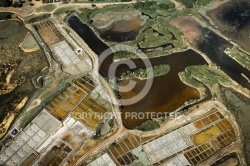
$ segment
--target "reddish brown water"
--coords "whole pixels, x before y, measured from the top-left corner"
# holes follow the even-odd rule
[[[143,112],[141,113],[151,112],[155,113],[160,112],[172,112],[179,108],[187,101],[191,99],[199,99],[200,97],[199,91],[193,88],[188,86],[181,81],[177,73],[184,71],[187,66],[206,64],[206,61],[198,54],[192,50],[188,50],[188,51],[177,53],[172,54],[168,56],[149,59],[153,65],[166,64],[170,64],[171,68],[170,72],[165,75],[156,77],[154,78],[152,87],[144,98],[140,101],[134,104],[124,107],[122,114],[123,122],[126,127],[132,129],[148,120],[147,118],[139,119],[134,119],[131,117],[125,118],[127,112],[137,112],[135,113]],[[126,93],[120,93],[122,99],[130,98],[136,95],[141,91],[145,84],[146,80],[132,79],[137,82],[137,83],[134,89]],[[129,80],[119,81],[119,85],[126,85]],[[137,64],[141,64],[137,60],[133,60]]]
[[[170,72],[166,75],[155,77],[153,81],[153,84],[146,96],[140,101],[134,104],[125,107],[122,111],[123,123],[127,128],[132,129],[148,120],[147,118],[139,119],[125,118],[125,114],[128,112],[146,113],[149,112],[172,112],[179,108],[187,101],[191,99],[196,99],[200,98],[199,92],[195,89],[184,84],[179,78],[178,73],[184,71],[187,66],[207,64],[206,62],[199,54],[192,50],[188,50],[184,52],[175,53],[168,56],[156,58],[151,58],[150,60],[153,66],[161,64],[169,64],[171,68]],[[99,55],[105,50],[109,47],[99,39],[88,26],[83,24],[77,17],[73,16],[67,21],[70,25],[85,41],[94,52]],[[113,62],[113,58],[112,55],[109,55],[100,66],[100,74],[106,77],[113,77],[108,75],[108,71],[112,63],[120,64],[125,63],[125,61],[117,62]],[[120,93],[122,99],[130,98],[138,94],[144,86],[145,80],[132,79],[137,82],[135,88],[130,91],[126,93]],[[122,73],[129,70],[129,67],[126,65],[119,65],[116,71],[117,76],[122,74]],[[140,58],[132,61],[136,64],[136,68],[146,68],[143,62]],[[127,84],[128,80],[119,81],[119,85]]]

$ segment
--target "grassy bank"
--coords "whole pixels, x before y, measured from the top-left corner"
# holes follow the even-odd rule
[[[148,1],[144,3],[138,2],[134,4],[118,5],[114,5],[106,6],[102,8],[88,9],[80,9],[81,13],[78,13],[80,19],[93,29],[99,38],[101,38],[99,29],[92,24],[93,19],[96,15],[100,14],[105,15],[105,13],[112,13],[115,15],[120,13],[118,12],[125,12],[138,11],[142,13],[141,18],[145,21],[138,34],[136,39],[128,41],[121,42],[118,44],[124,44],[136,47],[141,50],[149,57],[157,57],[170,54],[174,52],[185,50],[187,47],[186,43],[183,39],[182,34],[177,28],[169,23],[171,19],[176,18],[189,12],[183,11],[178,11],[174,8],[174,4],[168,1],[163,3],[152,1]],[[120,60],[123,59],[136,58],[135,56],[129,53],[124,53],[119,52],[114,55],[114,59]],[[102,39],[106,44],[110,46],[117,45],[117,42],[113,42]]]
[[[231,78],[225,74],[225,73],[218,69],[217,68],[216,66],[212,67],[210,66],[204,65],[202,66],[190,66],[186,68],[185,72],[182,73],[182,75],[185,81],[186,81],[195,87],[200,87],[201,85],[192,79],[192,77],[198,80],[203,83],[207,86],[211,88],[212,87],[215,85],[222,84],[220,85],[230,86],[232,83]]]
[[[163,65],[159,65],[145,69],[140,69],[132,71],[128,71],[124,73],[119,77],[118,76],[118,80],[122,80],[134,78],[144,79],[148,79],[153,77],[162,75],[167,74],[170,70],[170,66],[165,64]]]
[[[160,128],[160,126],[157,122],[152,120],[149,120],[139,126],[136,127],[136,129],[143,131],[150,131],[154,130],[158,128]]]
[[[197,7],[201,7],[206,5],[210,3],[212,0],[176,0],[177,2],[181,2],[183,4],[188,8]]]
[[[52,12],[55,8],[56,10],[56,5],[52,4],[47,4],[49,5],[44,5],[37,8],[36,11],[37,12]]]
[[[73,79],[74,78],[66,74],[62,74],[59,78],[56,79],[52,76],[54,75],[46,75],[46,77],[48,77],[44,82],[44,86],[36,91],[36,92],[32,97],[32,98],[29,102],[24,110],[26,110],[33,100],[39,98],[42,102],[40,105],[34,108],[28,112],[23,111],[21,115],[18,117],[21,119],[20,128],[25,128],[40,112],[44,107],[56,97],[62,93],[71,83]],[[56,85],[61,85],[57,87],[59,88],[54,88],[52,91],[51,88]]]
[[[234,59],[244,67],[248,69],[249,71],[250,69],[250,55],[245,52],[244,52],[241,50],[236,46],[233,46],[235,47],[231,47],[233,48],[231,49],[226,50],[226,53]]]

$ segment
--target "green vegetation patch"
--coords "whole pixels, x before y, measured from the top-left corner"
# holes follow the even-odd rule
[[[50,17],[52,15],[50,14],[42,14],[44,15],[40,15],[32,17],[29,19],[25,20],[26,23],[32,23],[44,20]]]
[[[47,4],[49,5],[44,5],[40,7],[39,7],[35,10],[38,12],[50,12],[54,10],[55,8],[56,10],[56,5],[52,4]]]
[[[219,84],[227,86],[230,86],[231,84],[231,78],[223,72],[220,70],[216,69],[216,67],[210,67],[206,65],[202,65],[204,66],[190,66],[186,68],[185,72],[187,72],[184,75],[187,81],[194,84],[194,86],[201,86],[196,84],[198,83],[192,82],[190,80],[190,78],[193,77],[203,83],[207,86],[209,87],[213,87],[215,85]]]
[[[85,8],[80,9],[81,11],[81,13],[78,13],[78,16],[82,21],[91,26],[92,25],[91,22],[90,16],[91,12],[92,12],[96,9],[93,10]]]
[[[169,1],[151,1],[141,2],[139,1],[133,4],[126,4],[112,5],[106,6],[102,8],[88,9],[84,8],[80,9],[79,18],[85,23],[100,37],[99,30],[94,26],[92,22],[96,16],[100,15],[102,14],[105,18],[105,13],[120,12],[124,12],[124,16],[132,11],[138,11],[143,14],[141,17],[144,21],[138,35],[135,40],[125,41],[120,43],[131,46],[136,47],[145,53],[149,57],[156,57],[168,55],[174,52],[182,51],[186,49],[187,45],[185,41],[182,36],[183,34],[174,26],[170,22],[173,18],[177,18],[181,15],[186,15],[190,14],[193,10],[178,11],[175,9],[175,5]],[[114,53],[114,59],[119,59],[117,60],[136,58],[134,54],[124,52]],[[105,40],[105,43],[110,46],[117,45],[117,42],[114,42]]]
[[[249,132],[250,120],[250,110],[249,112],[250,99],[234,90],[230,88],[221,87],[221,94],[223,102],[228,109],[234,116],[241,130],[242,135],[244,139],[244,152],[246,156],[247,161],[247,165],[250,165],[250,136]]]
[[[149,120],[139,126],[136,127],[136,129],[143,131],[149,131],[154,130],[161,127],[160,126],[158,123],[158,122],[151,120]]]
[[[191,77],[191,72],[190,71],[186,71],[182,73],[181,74],[182,80],[189,85],[190,85],[196,88],[202,88],[203,87],[202,83],[201,83],[195,79],[193,79],[192,75]]]
[[[236,47],[237,46],[232,47],[231,49],[227,49],[226,52],[229,55],[233,58],[237,60],[240,64],[249,70],[250,70],[250,55]]]
[[[183,41],[180,36],[181,34],[177,29],[177,28],[172,25],[168,23],[169,21],[167,18],[160,16],[155,19],[152,19],[146,23],[146,25],[141,29],[140,33],[137,37],[136,40],[141,48],[146,48],[159,47],[166,44],[172,44],[176,47],[181,47],[185,44],[181,41]]]
[[[133,0],[74,0],[75,3],[90,3],[91,2],[96,3],[100,3],[107,2],[105,3],[112,2],[130,2]]]
[[[195,6],[204,6],[211,2],[211,0],[176,0],[179,2],[183,3],[187,8],[191,8]]]
[[[43,76],[44,77],[48,76],[48,78],[44,84],[44,86],[37,90],[30,101],[29,102],[24,110],[28,108],[27,107],[32,101],[32,100],[36,99],[42,95],[43,96],[41,99],[42,103],[38,106],[29,111],[28,113],[24,111],[22,114],[23,115],[22,120],[20,126],[21,128],[25,128],[42,110],[42,109],[56,97],[64,92],[66,88],[70,86],[73,80],[73,78],[72,77],[65,74],[62,74],[59,78],[55,80],[50,73],[46,72],[45,72]],[[46,90],[50,88],[56,81],[58,85],[60,85],[59,87],[54,89],[55,90],[50,91],[46,91]],[[44,94],[44,92],[45,90],[47,94]]]
[[[143,2],[139,1],[134,4],[134,8],[140,11],[141,11],[147,15],[148,15],[153,18],[157,17],[159,15],[158,11],[161,10],[166,10],[173,9],[175,8],[175,4],[169,1],[160,2],[152,1],[147,1]]]
[[[122,74],[118,79],[119,80],[129,79],[133,78],[137,78],[146,79],[166,74],[170,71],[170,65],[162,64],[164,65],[158,65],[150,68],[144,69],[140,69],[132,71],[128,71]]]
[[[72,11],[73,11],[74,7],[64,7],[60,8],[56,10],[55,11],[53,14],[57,14],[68,13]]]
[[[101,13],[105,12],[104,13],[109,11],[110,12],[129,12],[133,10],[134,10],[134,9],[132,4],[118,4],[116,5],[109,5],[99,9],[100,8],[96,8],[91,11],[91,16],[90,14],[89,19],[92,20],[97,14]]]

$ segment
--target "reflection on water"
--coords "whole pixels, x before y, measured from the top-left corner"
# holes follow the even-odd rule
[[[199,99],[200,95],[198,91],[193,88],[188,86],[181,81],[177,73],[184,71],[187,66],[198,65],[206,64],[206,61],[198,54],[192,50],[189,50],[184,52],[175,53],[168,56],[155,58],[150,59],[153,65],[166,64],[170,64],[171,68],[170,72],[165,75],[159,76],[154,78],[152,87],[145,97],[140,101],[132,105],[124,107],[122,114],[123,120],[124,125],[128,128],[132,129],[139,125],[143,123],[147,120],[146,118],[140,119],[133,119],[131,118],[125,119],[126,112],[141,112],[145,113],[150,112],[172,112],[180,107],[187,101],[191,99]],[[121,93],[121,98],[129,98],[139,93],[144,86],[146,81],[144,80],[132,79],[138,83],[135,88],[131,91],[126,93]],[[119,85],[127,84],[128,80],[119,81]],[[134,61],[137,65],[139,60]]]
[[[249,46],[250,40],[249,36],[250,32],[250,1],[248,0],[238,0],[236,1],[231,1],[227,2],[220,6],[215,9],[208,11],[207,14],[213,21],[216,26],[218,26],[219,30],[225,35],[230,38],[235,42],[237,43],[243,48],[248,51],[250,51],[250,47]]]
[[[241,73],[245,74],[249,79],[250,77],[250,73],[247,69],[243,67],[236,61],[227,55],[224,51],[227,48],[232,48],[232,44],[229,43],[229,42],[222,38],[218,35],[210,30],[206,28],[202,28],[202,32],[203,36],[198,42],[198,48],[200,51],[205,53],[212,62],[219,66],[222,71],[223,71],[234,80],[244,87],[250,89],[250,85],[248,81],[243,77],[242,78]]]
[[[150,60],[153,65],[168,64],[172,67],[168,74],[154,78],[152,87],[146,97],[138,103],[125,107],[123,111],[123,117],[126,112],[171,112],[179,108],[185,102],[191,99],[199,99],[199,92],[195,89],[188,86],[181,82],[179,78],[178,73],[184,70],[187,66],[206,64],[206,61],[198,54],[191,50],[173,54],[165,57],[153,58]],[[224,72],[241,85],[250,89],[250,85],[246,79],[241,76],[241,72],[250,78],[250,72],[224,53],[225,48],[232,47],[232,45],[228,42],[210,30],[202,27],[202,37],[198,43],[198,49],[209,57],[213,63],[217,64]],[[109,47],[100,40],[88,26],[84,24],[75,16],[71,17],[68,21],[71,28],[76,31],[96,54],[99,55]],[[139,93],[145,84],[145,80],[132,79],[138,83],[135,88],[129,92],[120,94],[122,98],[129,98]],[[111,55],[100,65],[100,74],[107,77],[108,70],[113,61],[113,56]],[[129,128],[133,128],[148,120],[146,119],[123,119],[124,125]],[[125,65],[120,65],[115,73],[119,75],[130,69]],[[137,68],[141,68],[145,67],[141,59],[132,60],[136,64]],[[121,85],[126,84],[128,80],[118,82]],[[118,63],[125,62],[123,61]]]
[[[105,40],[115,42],[122,42],[127,41],[134,40],[138,34],[141,27],[141,24],[143,20],[139,17],[136,18],[128,20],[121,20],[113,22],[111,25],[105,28],[99,29],[100,37]]]

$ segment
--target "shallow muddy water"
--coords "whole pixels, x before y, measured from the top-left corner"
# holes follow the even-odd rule
[[[249,46],[250,40],[250,1],[248,0],[238,0],[234,1],[230,1],[224,4],[223,4],[215,9],[208,11],[207,14],[212,20],[216,26],[218,26],[219,30],[225,35],[229,38],[230,38],[235,42],[239,44],[242,48],[248,51],[250,51],[250,44]]]
[[[179,78],[178,73],[182,71],[188,66],[195,65],[199,65],[206,64],[206,61],[198,54],[192,50],[187,51],[173,54],[168,56],[150,59],[152,65],[167,64],[171,65],[171,69],[168,74],[154,78],[152,87],[147,95],[139,102],[129,106],[124,107],[123,111],[123,121],[124,125],[128,128],[133,128],[148,120],[144,118],[139,120],[137,119],[125,119],[124,114],[127,112],[173,112],[181,106],[187,101],[191,99],[199,99],[200,95],[197,90],[184,84]],[[69,20],[68,22],[73,29],[80,35],[94,52],[98,55],[108,48],[108,46],[102,42],[93,32],[87,25],[82,24],[78,18],[73,16]],[[120,94],[123,99],[129,98],[139,93],[144,86],[145,80],[134,79],[137,83],[136,87],[129,92]],[[108,69],[113,62],[111,54],[102,64],[100,68],[100,72],[103,76],[107,76]],[[127,65],[120,65],[116,72],[117,76],[121,74],[129,69]],[[136,68],[141,68],[146,67],[141,59],[136,59],[132,61],[136,64]],[[129,80],[119,81],[119,85],[124,85]],[[127,61],[115,62],[118,63],[124,63]],[[88,37],[85,35],[88,34]]]
[[[226,48],[230,48],[233,46],[229,42],[210,30],[205,28],[202,28],[202,32],[203,36],[197,43],[198,47],[197,47],[200,51],[205,53],[210,60],[218,66],[219,66],[222,71],[224,72],[235,81],[244,87],[250,89],[250,84],[247,79],[246,79],[240,74],[242,73],[249,78],[250,78],[250,71],[245,68],[236,61],[227,55],[224,51]]]
[[[139,17],[129,20],[121,20],[113,22],[111,25],[105,28],[99,29],[100,37],[105,40],[107,41],[118,42],[122,42],[127,41],[134,40],[138,34],[141,27],[141,23],[144,21]]]
[[[244,87],[250,89],[250,84],[246,78],[245,78],[241,75],[242,73],[247,77],[250,79],[250,71],[245,68],[235,60],[225,53],[225,49],[228,48],[232,48],[233,46],[230,42],[223,38],[222,37],[211,30],[207,28],[202,27],[194,18],[186,17],[181,17],[183,18],[178,18],[178,24],[176,25],[184,34],[185,38],[189,38],[190,37],[189,30],[190,26],[194,27],[195,30],[193,34],[196,37],[191,41],[190,39],[189,42],[192,46],[205,54],[212,62],[213,63],[220,67],[220,69],[233,79],[235,81]]]
[[[143,99],[136,103],[128,106],[125,106],[122,113],[123,121],[124,125],[128,128],[134,128],[139,125],[143,123],[148,119],[144,118],[140,119],[126,118],[126,112],[144,112],[142,113],[151,112],[155,113],[160,112],[172,112],[180,107],[187,101],[191,99],[198,99],[201,97],[197,89],[188,86],[181,81],[177,73],[184,71],[186,67],[194,65],[199,65],[206,64],[206,61],[198,54],[192,50],[189,50],[184,52],[175,53],[168,56],[149,59],[153,65],[166,64],[170,64],[171,68],[170,72],[165,75],[159,76],[154,78],[152,86],[147,94]],[[120,93],[122,99],[130,98],[135,95],[139,93],[145,84],[146,80],[132,79],[137,82],[135,87],[132,91],[125,93]],[[119,85],[127,84],[128,80],[119,81]],[[134,63],[138,64],[136,59]]]

